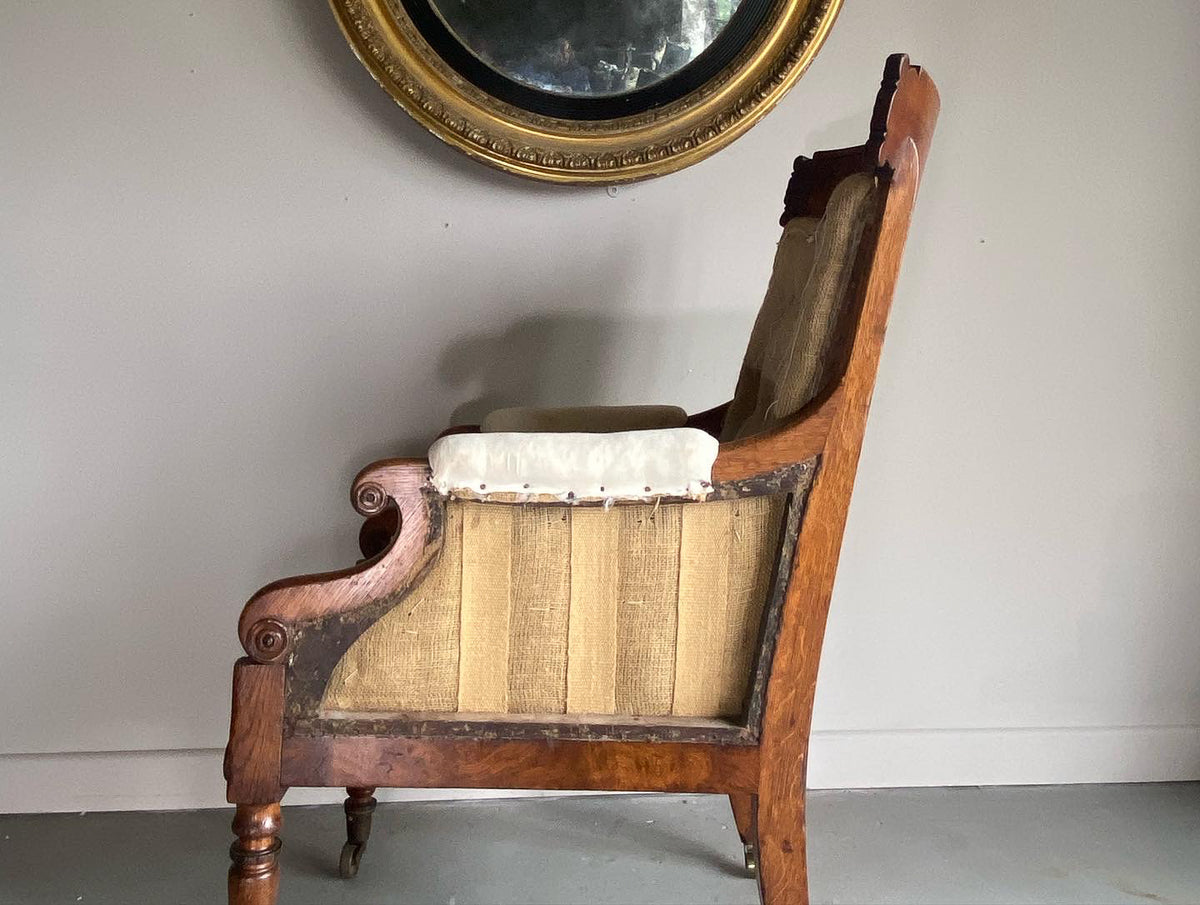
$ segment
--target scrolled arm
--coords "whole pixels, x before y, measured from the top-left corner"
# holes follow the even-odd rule
[[[361,471],[352,484],[351,497],[355,509],[364,516],[374,516],[394,504],[399,512],[399,527],[390,544],[376,557],[345,570],[286,579],[272,583],[256,593],[244,607],[239,623],[239,637],[248,655],[260,663],[282,662],[292,649],[298,625],[315,619],[352,610],[386,595],[403,584],[425,566],[440,542],[440,518],[435,514],[436,498],[429,486],[430,468],[425,459],[390,459],[374,463]]]

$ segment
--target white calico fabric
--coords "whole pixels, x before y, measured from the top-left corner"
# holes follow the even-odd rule
[[[566,500],[652,499],[660,496],[705,498],[711,490],[711,476],[719,445],[718,440],[700,429],[679,428],[598,433],[536,433],[506,432],[448,435],[437,440],[429,450],[433,484],[440,494],[464,494],[485,498],[493,494],[547,495]]]

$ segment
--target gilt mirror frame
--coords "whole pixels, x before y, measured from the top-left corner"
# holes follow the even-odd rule
[[[731,143],[766,114],[802,75],[826,39],[843,0],[743,0],[722,34],[704,52],[654,88],[578,101],[523,86],[481,63],[433,12],[432,0],[329,0],[351,48],[383,88],[420,124],[449,144],[494,167],[531,178],[558,183],[621,183],[666,174],[695,163]],[[670,80],[672,91],[660,90]]]

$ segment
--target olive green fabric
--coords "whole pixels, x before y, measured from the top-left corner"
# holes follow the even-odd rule
[[[324,695],[324,712],[388,713],[411,712],[584,713],[730,718],[740,715],[747,693],[784,516],[784,495],[702,503],[620,505],[611,509],[508,505],[463,501],[446,502],[446,539],[435,563],[415,590],[365,632],[338,662]]]
[[[876,181],[873,175],[861,173],[847,177],[834,189],[823,217],[795,217],[785,226],[777,250],[771,279],[750,339],[735,393],[722,428],[721,441],[738,439],[767,430],[796,413],[819,393],[832,376],[834,341],[849,296],[848,290],[863,230],[875,209]]]
[[[686,426],[687,414],[681,407],[668,405],[627,405],[623,406],[591,406],[547,408],[514,407],[495,410],[488,414],[481,423],[481,432],[574,432],[601,433],[672,428]]]

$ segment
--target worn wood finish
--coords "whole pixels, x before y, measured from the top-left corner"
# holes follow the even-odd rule
[[[842,149],[818,151],[811,158],[801,155],[794,162],[792,175],[784,198],[784,210],[779,221],[781,226],[786,226],[791,219],[798,216],[809,216],[818,217],[823,214],[834,188],[847,176],[873,166],[865,145],[861,145]]]
[[[906,145],[913,143],[914,180],[919,183],[927,160],[940,109],[940,97],[934,80],[919,66],[911,64],[906,54],[893,54],[887,60],[883,77],[873,110],[869,138],[865,146],[872,164],[895,171],[899,169],[901,160],[907,156]],[[909,227],[906,220],[899,224],[901,243]]]
[[[456,712],[399,714],[375,714],[331,712],[316,720],[296,724],[288,735],[319,737],[393,736],[412,738],[466,738],[479,737],[496,740],[688,742],[718,745],[757,745],[758,729],[719,719],[665,716],[643,717],[629,715],[565,714],[477,714]]]
[[[239,622],[239,636],[246,651],[254,660],[266,663],[283,661],[291,651],[297,629],[304,623],[351,611],[383,596],[413,579],[428,562],[440,540],[440,525],[431,510],[438,505],[431,497],[428,463],[424,460],[398,459],[376,462],[360,472],[352,486],[352,502],[361,515],[374,516],[394,503],[399,512],[400,530],[381,555],[349,569],[283,580],[264,587],[246,604]]]
[[[236,840],[229,850],[232,862],[228,876],[228,905],[276,905],[279,883],[278,853],[281,846],[278,834],[281,824],[281,810],[278,803],[255,805],[238,805],[232,825]]]
[[[313,737],[285,738],[283,752],[283,779],[287,785],[428,788],[483,788],[700,792],[750,791],[757,788],[759,773],[758,747],[669,742],[571,741],[538,741],[449,738]]]
[[[364,520],[359,532],[359,546],[364,559],[372,559],[385,551],[399,530],[400,524],[400,513],[397,507],[389,503],[382,511]]]
[[[330,668],[350,640],[410,591],[440,546],[442,503],[427,487],[428,465],[421,460],[390,460],[370,466],[354,482],[354,505],[370,520],[362,538],[366,560],[355,569],[275,583],[252,598],[238,630],[249,655],[235,670],[234,713],[226,764],[231,799],[239,804],[230,897],[239,905],[274,902],[279,796],[288,785],[347,786],[363,795],[375,786],[685,791],[729,793],[750,866],[756,861],[765,905],[807,904],[804,814],[808,741],[819,656],[844,525],[888,313],[912,208],[939,109],[937,91],[929,77],[900,54],[889,58],[866,144],[798,159],[786,196],[784,217],[821,214],[835,184],[853,171],[874,172],[883,188],[877,217],[864,234],[850,287],[851,299],[839,350],[840,377],[792,419],[772,431],[721,446],[713,475],[715,496],[792,492],[803,463],[805,500],[790,506],[775,601],[767,607],[754,688],[747,705],[747,726],[675,725],[602,724],[590,738],[567,738],[566,719],[441,721],[417,714],[329,720],[313,710]],[[690,418],[690,425],[719,434],[725,405]]]
[[[841,388],[836,383],[804,407],[794,416],[778,427],[753,436],[721,444],[713,468],[713,483],[744,481],[799,462],[819,457],[824,447],[830,426],[841,403]]]
[[[227,801],[241,804],[265,804],[280,801],[284,791],[280,783],[280,768],[284,704],[284,668],[282,664],[260,664],[243,657],[234,666],[230,737],[224,760],[224,774],[227,781]]]
[[[606,509],[630,506],[643,506],[648,503],[686,505],[799,491],[809,486],[818,457],[814,456],[800,461],[781,457],[776,467],[747,474],[737,473],[737,469],[729,468],[730,474],[714,481],[703,500],[698,500],[690,496],[662,495],[651,498],[629,498],[607,501],[601,498],[576,499],[569,494],[564,498],[549,494],[530,496],[513,493],[480,493],[464,488],[450,491],[445,499],[497,506],[585,509]],[[773,433],[765,448],[776,445],[782,448],[788,441],[788,433],[777,435]],[[754,468],[760,468],[770,455],[766,454],[754,460]],[[742,450],[745,440],[726,445],[732,450]],[[801,434],[799,425],[787,425],[796,427],[798,432],[792,439]]]
[[[888,135],[878,142],[881,176],[889,181],[886,200],[873,248],[866,249],[870,262],[850,360],[841,383],[842,402],[833,421],[800,536],[768,691],[761,743],[763,762],[757,819],[761,886],[765,905],[801,905],[808,902],[804,807],[808,745],[819,658],[844,527],[885,328],[923,162],[917,139],[922,139],[926,150],[938,112],[937,93],[927,76],[900,54],[889,58],[874,122],[880,122],[880,109],[895,110],[895,117],[882,119]]]
[[[758,648],[744,714],[744,724],[757,743],[761,734],[766,694],[775,654],[787,591],[790,586],[796,548],[807,502],[808,492],[801,495],[793,495],[786,506],[785,523],[781,534],[770,594],[765,607],[759,631]]]

